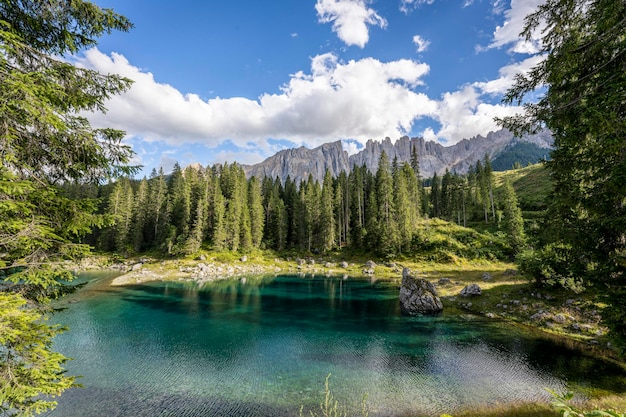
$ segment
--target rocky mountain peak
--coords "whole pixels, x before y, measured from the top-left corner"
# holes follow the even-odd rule
[[[436,171],[439,176],[447,169],[453,172],[464,173],[479,160],[481,160],[487,155],[492,159],[514,144],[520,142],[532,143],[538,147],[549,149],[552,145],[552,136],[547,130],[534,135],[527,135],[521,138],[515,137],[509,130],[500,130],[495,132],[491,132],[485,136],[479,135],[446,147],[439,143],[426,141],[422,138],[411,138],[404,136],[393,141],[388,136],[381,141],[368,140],[360,152],[349,156],[344,149],[341,141],[327,143],[312,149],[301,147],[281,151],[258,164],[243,167],[248,176],[279,178],[284,182],[288,175],[297,182],[308,179],[309,174],[321,182],[327,168],[334,177],[342,171],[349,172],[353,166],[365,166],[374,173],[377,169],[379,160],[383,149],[392,162],[396,157],[399,163],[410,162],[413,147],[417,150],[422,178],[431,177]]]

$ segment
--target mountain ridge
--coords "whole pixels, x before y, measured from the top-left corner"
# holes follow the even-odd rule
[[[303,146],[279,151],[274,155],[257,164],[242,166],[247,176],[278,178],[284,183],[288,175],[292,181],[306,180],[310,174],[321,183],[327,168],[334,177],[342,171],[350,172],[351,167],[364,165],[373,172],[377,171],[380,155],[384,149],[391,162],[396,157],[399,163],[410,162],[412,148],[416,148],[422,177],[430,177],[436,172],[439,176],[447,170],[463,174],[479,160],[483,160],[486,154],[492,160],[510,146],[520,142],[530,143],[539,148],[552,149],[552,137],[549,131],[543,131],[536,134],[517,137],[511,132],[505,129],[494,132],[489,132],[486,136],[478,135],[469,139],[464,139],[453,145],[447,146],[418,137],[411,138],[404,136],[394,141],[387,137],[380,141],[370,139],[366,142],[365,147],[356,154],[350,155],[344,149],[341,140],[324,144],[318,147],[310,149]]]

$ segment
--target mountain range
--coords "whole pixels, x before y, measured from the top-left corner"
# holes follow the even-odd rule
[[[391,162],[396,158],[399,163],[410,162],[413,147],[417,150],[421,176],[425,178],[431,177],[435,172],[440,176],[446,169],[461,174],[466,173],[470,167],[475,165],[477,160],[483,160],[486,154],[495,165],[499,159],[516,162],[525,165],[538,160],[523,160],[524,156],[519,155],[519,144],[524,144],[523,149],[534,159],[538,159],[536,155],[543,155],[546,159],[552,146],[553,140],[550,131],[543,131],[536,134],[517,137],[509,130],[500,130],[483,136],[479,135],[469,139],[464,139],[450,147],[431,141],[426,141],[422,138],[411,138],[404,136],[394,141],[387,137],[381,141],[369,140],[361,151],[350,156],[345,150],[341,141],[327,143],[312,149],[304,147],[283,150],[257,164],[242,166],[248,176],[279,178],[283,183],[288,176],[297,182],[308,177],[310,173],[314,179],[322,181],[327,168],[334,177],[342,171],[350,172],[351,167],[365,165],[371,172],[376,172],[381,154],[384,149]],[[513,148],[517,153],[513,154]],[[510,166],[503,169],[513,168]]]

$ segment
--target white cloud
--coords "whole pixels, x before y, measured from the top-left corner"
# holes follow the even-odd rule
[[[451,145],[465,138],[469,138],[479,134],[483,135],[491,131],[499,130],[500,128],[494,120],[495,117],[501,117],[513,115],[521,110],[517,107],[485,103],[481,98],[481,91],[472,85],[467,85],[458,91],[444,94],[438,104],[435,119],[441,124],[441,128],[436,132],[431,128],[427,128],[421,135],[427,140],[445,140],[447,145]]]
[[[403,13],[407,14],[411,12],[413,10],[421,5],[425,4],[430,5],[434,3],[434,0],[401,0],[400,3],[400,9]]]
[[[541,29],[535,32],[529,41],[519,36],[524,27],[524,20],[527,15],[535,11],[539,5],[543,4],[546,0],[511,0],[510,8],[504,11],[505,20],[503,24],[495,29],[492,41],[487,48],[500,48],[505,46],[509,47],[509,51],[516,53],[531,54],[539,52]],[[501,7],[497,2],[493,9]]]
[[[363,142],[371,138],[400,136],[410,131],[415,120],[423,116],[434,114],[438,104],[422,93],[415,92],[414,88],[422,83],[421,79],[429,70],[428,65],[410,60],[399,60],[385,63],[372,58],[341,63],[333,53],[312,57],[310,73],[299,72],[292,75],[279,94],[262,94],[257,101],[239,97],[203,100],[195,94],[183,94],[170,85],[159,83],[151,73],[143,71],[129,63],[124,56],[118,54],[106,55],[91,48],[78,63],[105,73],[115,73],[132,78],[135,82],[127,93],[113,97],[105,104],[109,110],[106,115],[94,114],[89,116],[94,126],[108,126],[125,130],[129,136],[142,138],[147,141],[164,141],[170,144],[201,143],[209,147],[215,147],[228,140],[241,149],[251,149],[253,143],[258,151],[270,151],[269,138],[287,139],[297,144],[316,146],[330,140],[353,138]]]
[[[385,19],[378,15],[376,11],[366,6],[365,0],[318,0],[315,7],[319,18],[319,22],[324,23],[333,23],[333,30],[346,45],[355,45],[363,48],[369,40],[369,32],[368,25],[378,26],[382,28],[386,27],[387,23]]]
[[[499,73],[499,78],[485,82],[477,82],[473,84],[476,87],[483,93],[493,95],[505,93],[513,84],[516,75],[520,73],[526,73],[535,66],[541,62],[544,58],[542,55],[535,55],[522,61],[500,68]]]
[[[384,63],[373,58],[342,62],[332,52],[311,58],[310,70],[293,73],[278,94],[262,94],[256,101],[240,97],[203,99],[194,94],[183,94],[172,86],[157,81],[152,74],[135,67],[123,56],[118,54],[106,55],[92,48],[77,62],[104,73],[118,73],[136,81],[127,93],[113,97],[106,103],[108,114],[90,114],[90,119],[96,127],[107,126],[125,130],[136,141],[158,143],[175,148],[184,144],[199,144],[211,154],[199,162],[228,160],[253,163],[276,152],[277,139],[285,139],[295,146],[314,147],[329,141],[349,139],[344,145],[352,153],[369,139],[394,138],[410,133],[415,122],[420,118],[427,117],[439,123],[437,128],[430,127],[421,132],[425,139],[443,141],[448,145],[473,136],[499,129],[493,118],[515,114],[520,108],[485,102],[502,93],[513,83],[516,72],[526,71],[540,61],[541,57],[534,57],[501,68],[498,79],[468,84],[456,91],[446,93],[436,100],[416,90],[429,70],[428,64],[403,59]]]
[[[430,44],[430,41],[425,40],[424,38],[419,35],[415,35],[413,38],[413,42],[417,47],[417,52],[420,53],[426,51]]]

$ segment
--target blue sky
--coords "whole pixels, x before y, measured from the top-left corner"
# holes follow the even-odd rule
[[[420,136],[448,145],[498,128],[492,118],[514,113],[517,109],[500,104],[501,97],[516,73],[537,64],[537,38],[527,42],[518,37],[524,19],[542,0],[237,0],[231,1],[95,0],[97,4],[127,16],[136,27],[127,33],[116,33],[102,37],[97,48],[85,51],[74,58],[78,64],[107,73],[119,73],[136,81],[130,91],[107,102],[108,113],[88,115],[94,126],[108,126],[126,130],[128,143],[137,151],[136,163],[144,165],[144,173],[162,165],[167,172],[177,160],[182,166],[196,162],[206,166],[219,162],[257,163],[285,147],[303,146],[314,147],[330,141],[344,140],[347,151],[354,152],[369,139],[398,138],[403,135]]]

